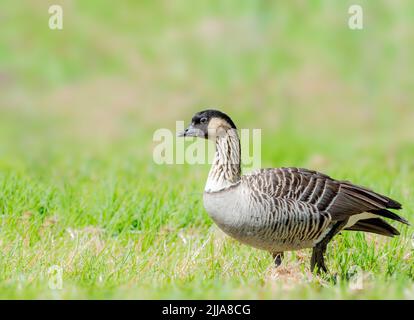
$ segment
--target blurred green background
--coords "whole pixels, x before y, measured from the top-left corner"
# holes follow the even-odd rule
[[[208,107],[218,108],[228,113],[240,128],[262,128],[262,166],[300,166],[320,170],[340,179],[348,179],[397,198],[406,208],[402,214],[412,221],[414,169],[414,76],[414,1],[331,1],[121,1],[26,1],[3,2],[0,6],[0,248],[0,296],[4,298],[270,298],[413,297],[413,259],[410,244],[411,230],[405,229],[401,238],[370,243],[360,234],[346,235],[337,243],[340,250],[331,255],[332,269],[343,275],[349,265],[359,265],[380,277],[366,292],[349,292],[348,287],[314,284],[296,280],[304,269],[286,271],[288,275],[279,282],[269,277],[271,262],[266,254],[221,237],[202,208],[201,195],[209,166],[158,166],[152,162],[153,132],[160,127],[175,130],[175,120],[189,121],[195,112]],[[57,264],[64,269],[64,290],[51,291],[47,285],[47,268]],[[364,11],[364,30],[350,30],[348,9],[351,4],[360,4]],[[50,30],[48,9],[53,3],[63,6],[63,30]],[[278,288],[286,283],[296,283],[290,294],[282,295]],[[289,263],[297,268],[300,257],[293,254]],[[362,249],[349,256],[346,250],[353,246]],[[190,263],[188,257],[193,249],[199,257]],[[399,279],[390,286],[390,276]]]

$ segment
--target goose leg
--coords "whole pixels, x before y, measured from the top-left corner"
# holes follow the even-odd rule
[[[313,248],[311,260],[311,271],[314,272],[316,266],[317,268],[317,273],[323,272],[327,273],[328,271],[324,261],[324,255],[326,251],[326,245],[322,245],[319,243]]]
[[[316,266],[317,268],[317,273],[326,272],[327,274],[328,270],[324,261],[324,255],[326,251],[328,244],[337,233],[340,232],[347,222],[347,221],[341,221],[337,222],[323,239],[315,245],[312,252],[311,263],[311,271],[314,272]]]
[[[281,265],[284,254],[283,252],[276,252],[272,253],[272,256],[276,267],[279,267]]]

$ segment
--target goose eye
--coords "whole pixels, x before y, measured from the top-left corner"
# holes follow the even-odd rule
[[[204,117],[200,119],[200,123],[205,124],[207,122],[207,118],[205,117]]]

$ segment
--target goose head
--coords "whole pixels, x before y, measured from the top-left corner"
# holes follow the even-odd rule
[[[218,110],[208,109],[196,113],[192,118],[190,125],[182,132],[177,135],[183,137],[197,137],[214,140],[218,136],[226,134],[228,130],[236,130],[236,126],[230,117],[224,113]]]

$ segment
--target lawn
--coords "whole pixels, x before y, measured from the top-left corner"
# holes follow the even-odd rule
[[[202,193],[210,165],[157,165],[153,160],[153,132],[161,127],[175,130],[176,120],[188,122],[195,111],[215,106],[228,113],[240,128],[261,128],[262,167],[296,166],[309,168],[374,189],[403,203],[402,215],[414,224],[414,109],[412,105],[414,98],[414,3],[407,1],[359,1],[364,9],[364,30],[354,31],[347,28],[348,8],[354,1],[220,1],[174,1],[125,1],[121,6],[109,1],[26,1],[3,3],[0,8],[4,26],[0,30],[0,298],[5,299],[148,299],[152,298],[281,299],[414,299],[414,241],[413,228],[393,223],[401,232],[401,237],[390,238],[353,232],[343,232],[328,246],[327,263],[331,274],[319,276],[309,273],[310,250],[289,253],[279,270],[274,268],[269,254],[240,244],[224,235],[212,222],[203,208]],[[64,10],[64,30],[48,30],[48,6],[61,3]],[[55,287],[56,271],[62,275],[61,286]]]

